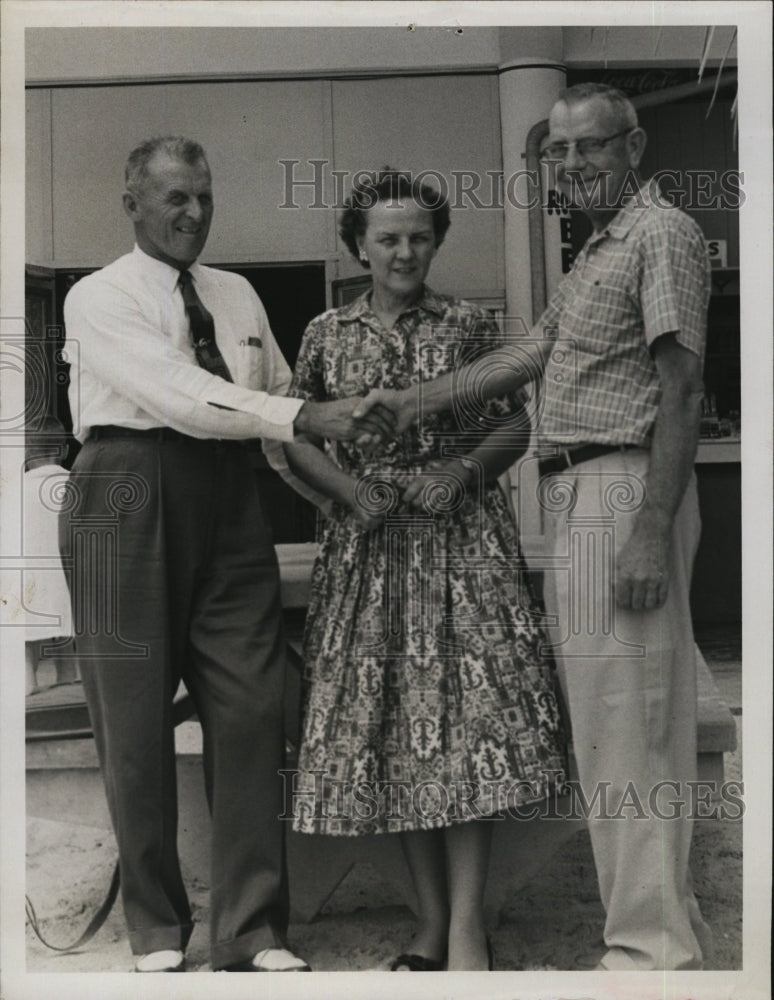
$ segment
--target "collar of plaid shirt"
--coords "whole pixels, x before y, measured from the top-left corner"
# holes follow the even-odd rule
[[[610,223],[601,232],[594,232],[587,242],[587,246],[591,245],[608,236],[618,239],[622,239],[626,237],[642,214],[655,205],[667,205],[666,197],[661,193],[656,180],[652,179],[641,185],[637,192],[626,197],[621,208]]]

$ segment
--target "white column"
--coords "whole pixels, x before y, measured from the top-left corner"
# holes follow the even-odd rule
[[[504,183],[505,271],[507,316],[520,316],[529,327],[536,317],[532,317],[531,294],[529,224],[527,208],[528,190],[523,174],[526,169],[525,153],[527,136],[533,125],[547,117],[556,98],[565,85],[565,68],[562,62],[562,28],[502,28],[500,34],[501,57],[500,72],[500,105]],[[521,177],[515,184],[511,179]]]
[[[537,318],[532,315],[532,290],[528,204],[529,191],[525,179],[527,138],[531,128],[539,121],[546,119],[558,95],[565,87],[562,28],[501,28],[500,33],[500,105],[504,186],[504,212],[506,317],[521,317],[528,330]],[[537,482],[535,462],[529,457],[535,448],[534,437],[525,459],[510,469],[511,497],[524,551],[528,559],[542,551],[543,524],[539,507],[534,500]],[[546,253],[550,258],[561,254],[558,239],[555,247],[551,233],[552,227],[546,226]],[[506,332],[518,333],[518,324],[512,319],[506,326]],[[509,179],[520,176],[521,182],[509,184]]]

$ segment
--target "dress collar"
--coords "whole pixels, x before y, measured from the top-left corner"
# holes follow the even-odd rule
[[[338,310],[338,318],[340,322],[352,322],[375,318],[371,305],[371,288],[351,302]],[[427,286],[424,286],[422,296],[400,314],[404,315],[416,311],[430,313],[439,318],[443,316],[446,310],[446,303],[443,298]]]

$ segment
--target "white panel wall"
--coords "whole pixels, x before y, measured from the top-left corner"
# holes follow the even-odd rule
[[[185,133],[199,140],[207,150],[214,177],[216,211],[204,259],[213,262],[270,262],[340,258],[341,276],[363,273],[337,241],[334,186],[326,169],[321,198],[331,207],[313,210],[314,190],[297,184],[291,192],[298,209],[285,208],[288,175],[280,160],[299,160],[293,175],[296,180],[313,178],[312,159],[325,160],[339,170],[353,171],[389,163],[412,171],[435,170],[444,175],[454,193],[452,171],[474,171],[484,178],[479,197],[491,198],[491,173],[502,169],[497,78],[470,75],[349,81],[267,81],[68,88],[30,91],[32,127],[29,132],[28,167],[31,175],[28,220],[31,245],[42,262],[61,267],[99,267],[131,249],[133,234],[121,202],[125,158],[132,147],[150,135]],[[504,287],[502,208],[474,209],[468,204],[453,211],[452,227],[434,265],[430,280],[439,290],[464,295],[503,295]],[[49,99],[52,123],[50,148],[45,127]],[[53,187],[53,212],[42,196]]]
[[[53,227],[51,187],[51,130],[50,91],[28,91],[26,95],[26,157],[25,161],[26,209],[26,229],[25,262],[31,264],[49,266],[53,260]]]
[[[485,179],[484,192],[489,190],[487,171],[502,171],[497,78],[492,76],[394,78],[356,81],[333,81],[333,132],[334,162],[337,170],[355,171],[389,165],[414,172],[433,170],[443,175],[453,191],[452,171],[475,171]],[[465,295],[504,294],[502,209],[476,209],[461,207],[452,212],[452,226],[433,264],[429,282],[439,291]],[[343,275],[363,273],[341,244]]]
[[[551,56],[571,65],[699,65],[706,28],[702,25],[651,25],[648,6],[639,11],[641,24],[586,26],[465,26],[461,33],[453,25],[418,25],[407,31],[412,8],[395,5],[399,26],[340,27],[262,27],[248,22],[238,27],[181,27],[170,24],[154,27],[65,27],[27,28],[25,78],[32,83],[188,78],[317,74],[416,69],[492,68],[517,56]],[[717,65],[728,46],[734,26],[717,24],[710,52],[710,65]],[[225,9],[224,20],[235,19],[235,11]],[[639,12],[635,9],[624,17],[630,22]],[[491,8],[496,16],[504,6],[497,3]],[[735,43],[729,55],[734,62],[737,56]],[[559,32],[558,44],[546,39]]]
[[[453,23],[446,26],[419,25],[407,31],[412,12],[407,5],[404,19],[397,4],[397,21],[405,20],[401,27],[257,27],[248,23],[240,27],[83,27],[27,28],[25,76],[28,82],[131,80],[241,76],[322,74],[347,72],[482,66],[495,67],[499,60],[498,27],[466,27],[460,33]],[[224,9],[224,20],[236,19],[233,9]],[[253,21],[260,17],[260,4],[253,4]]]
[[[283,174],[279,159],[325,158],[328,152],[326,134],[328,84],[320,81],[274,81],[255,83],[190,84],[62,89],[53,90],[53,135],[54,253],[57,267],[101,266],[132,248],[132,230],[121,204],[124,165],[128,152],[143,139],[156,134],[186,134],[202,142],[213,172],[216,207],[212,230],[203,259],[214,262],[320,259],[330,250],[330,224],[324,212],[281,210],[284,194]]]

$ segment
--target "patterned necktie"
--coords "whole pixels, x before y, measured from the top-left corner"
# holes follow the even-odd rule
[[[201,301],[195,289],[192,275],[187,269],[180,272],[179,283],[187,315],[189,319],[193,344],[198,364],[206,370],[228,381],[234,381],[216,343],[213,317]]]

